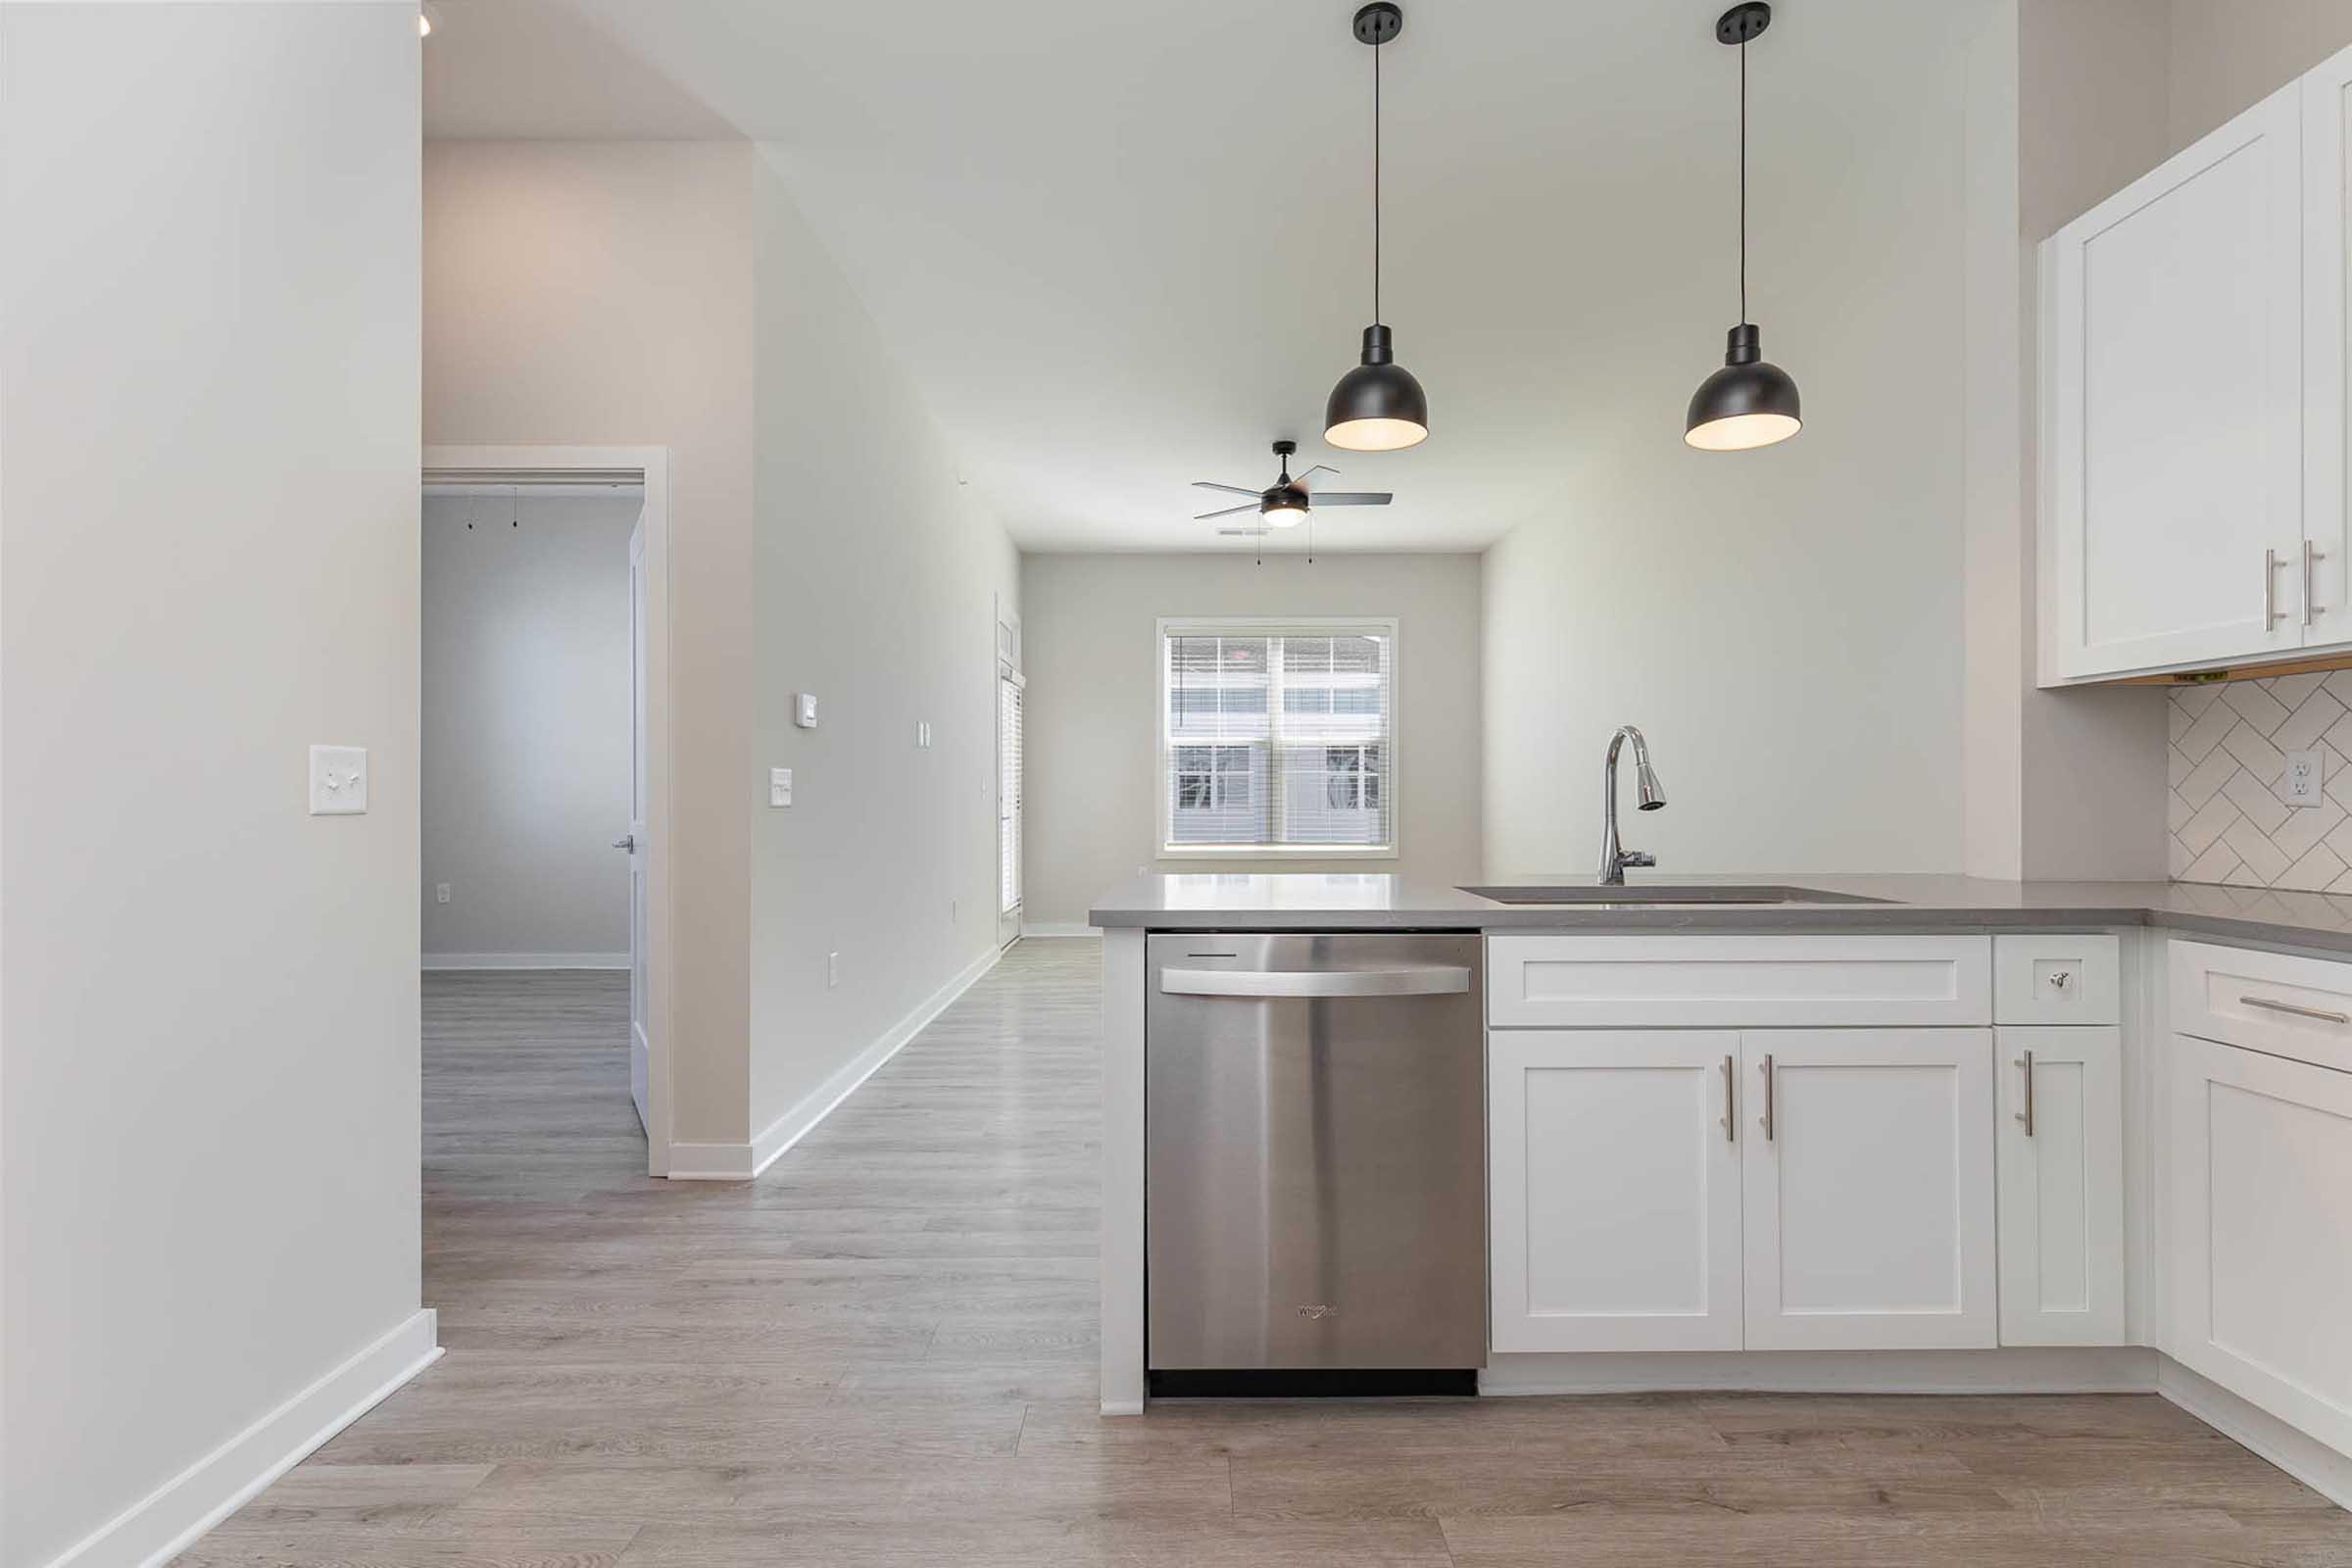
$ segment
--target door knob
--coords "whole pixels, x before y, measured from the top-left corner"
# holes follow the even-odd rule
[[[633,834],[623,836],[612,841],[612,847],[622,851],[633,851],[635,847],[635,842]]]

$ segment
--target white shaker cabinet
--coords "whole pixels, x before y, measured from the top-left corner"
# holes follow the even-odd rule
[[[2352,1073],[2178,1034],[2173,1043],[2170,1272],[2173,1289],[2173,1353],[2180,1361],[2340,1451],[2352,1452]]]
[[[1992,1110],[1992,1036],[1987,1029],[1757,1030],[1743,1035],[1745,1348],[1752,1349],[1900,1349],[1991,1348],[1997,1343]]]
[[[1492,1188],[1492,1348],[1497,1351],[1739,1349],[1741,1344],[1740,1165],[1733,1114],[1740,1038],[1725,1030],[1544,1031],[1496,1031],[1492,1037],[1489,1077]]]
[[[2301,79],[2304,247],[2303,310],[2304,577],[2302,618],[2307,646],[2352,642],[2352,488],[2347,487],[2348,421],[2352,421],[2352,353],[2347,350],[2352,315],[2347,309],[2348,283],[2352,283],[2352,246],[2346,243],[2352,209],[2345,196],[2352,159],[2352,50],[2345,50]]]
[[[2062,228],[2042,249],[2042,601],[2044,682],[2276,655],[2326,639],[2319,619],[2306,626],[2303,497],[2304,366],[2304,88],[2297,82],[2267,99]],[[2313,541],[2331,573],[2343,564],[2325,536]]]
[[[2126,1274],[2123,1201],[2121,1032],[2117,1027],[2000,1027],[1996,1040],[2000,1342],[2008,1346],[2105,1346],[2124,1344]]]

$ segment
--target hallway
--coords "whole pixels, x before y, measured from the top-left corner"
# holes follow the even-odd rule
[[[2128,1562],[2352,1565],[2352,1518],[2156,1397],[1935,1398],[1648,1397],[1462,1401],[1406,1411],[1375,1403],[1160,1404],[1144,1419],[1096,1415],[1097,944],[1026,941],[761,1179],[744,1186],[649,1181],[626,1096],[622,977],[575,973],[427,975],[425,990],[425,1300],[439,1307],[447,1355],[181,1556],[182,1564],[485,1568],[790,1564],[1599,1564],[2018,1565]]]

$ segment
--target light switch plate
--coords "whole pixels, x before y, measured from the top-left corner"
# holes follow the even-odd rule
[[[309,748],[309,814],[364,814],[368,808],[368,751],[363,747],[315,745]]]
[[[796,694],[794,721],[798,727],[812,729],[817,726],[817,710],[815,694],[803,692]]]
[[[2316,807],[2322,804],[2324,779],[2323,753],[2316,749],[2286,753],[2284,772],[2280,784],[2280,793],[2287,805],[2294,807]]]
[[[769,783],[769,805],[773,808],[789,808],[792,804],[792,790],[793,784],[792,769],[784,767],[770,768]]]

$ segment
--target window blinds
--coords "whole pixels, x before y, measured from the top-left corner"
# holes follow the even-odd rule
[[[1168,849],[1252,848],[1376,850],[1393,849],[1394,633],[1386,626],[1298,628],[1225,627],[1211,624],[1167,627],[1162,635],[1162,810]]]

